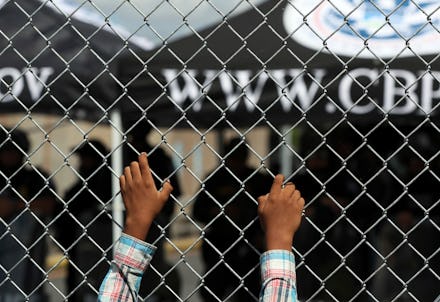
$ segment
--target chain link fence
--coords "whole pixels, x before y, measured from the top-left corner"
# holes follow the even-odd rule
[[[306,199],[305,217],[294,241],[299,299],[306,301],[433,301],[440,293],[440,173],[438,104],[440,99],[439,64],[440,19],[438,2],[417,0],[229,1],[138,1],[0,0],[0,301],[94,301],[111,260],[113,247],[123,227],[123,210],[117,182],[122,169],[142,151],[148,151],[157,186],[169,178],[176,189],[146,240],[160,247],[141,285],[140,297],[146,301],[256,301],[259,293],[259,256],[264,249],[263,236],[256,213],[256,198],[267,191],[275,174],[282,173],[297,185]]]

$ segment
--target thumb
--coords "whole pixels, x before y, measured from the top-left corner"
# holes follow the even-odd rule
[[[257,202],[258,200],[258,213],[261,214],[263,210],[265,202],[267,201],[268,197],[269,194],[265,194],[267,195],[263,195],[259,197],[258,196]]]
[[[160,192],[160,198],[162,202],[164,202],[168,199],[170,195],[173,190],[173,188],[169,181],[167,180],[163,185],[162,190]]]

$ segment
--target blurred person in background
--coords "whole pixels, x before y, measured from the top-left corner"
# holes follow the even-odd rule
[[[170,223],[174,208],[173,197],[165,206],[156,219],[157,224],[152,226],[145,241],[153,243],[157,246],[154,258],[150,265],[156,269],[160,275],[152,273],[142,279],[139,295],[142,297],[148,297],[149,301],[158,301],[167,302],[176,300],[175,294],[179,294],[181,286],[180,277],[176,269],[169,271],[173,267],[165,260],[164,247],[164,237],[169,235],[169,227],[165,228],[164,232],[160,229],[165,227]],[[143,118],[141,121],[131,121],[129,126],[136,125],[127,131],[127,139],[128,143],[125,149],[125,165],[138,160],[138,156],[140,152],[147,152],[150,162],[151,169],[155,175],[153,177],[157,187],[161,187],[165,180],[169,180],[173,185],[173,195],[175,199],[181,195],[181,191],[176,171],[171,158],[165,152],[162,148],[153,146],[149,141],[149,136],[152,130],[150,122]],[[166,273],[165,282],[167,286],[159,284],[162,282],[161,277]]]
[[[258,268],[259,254],[265,247],[262,241],[264,237],[257,219],[257,207],[255,201],[257,197],[266,193],[271,180],[269,176],[260,172],[246,164],[249,156],[249,150],[242,138],[233,138],[226,144],[224,155],[225,164],[207,174],[204,183],[204,189],[196,199],[193,211],[195,219],[208,226],[205,230],[206,234],[202,246],[202,254],[205,266],[204,286],[202,293],[205,302],[228,299],[228,301],[253,301],[259,295],[260,285],[260,280]],[[244,278],[244,285],[247,289],[242,288],[235,293],[233,292],[242,284],[236,274]]]
[[[53,194],[54,187],[44,171],[25,161],[30,148],[30,144],[26,134],[18,129],[0,129],[0,281],[0,302],[19,302],[23,301],[38,302],[47,302],[43,287],[46,280],[45,265],[44,265],[47,252],[47,235],[46,224],[53,214],[56,200]]]
[[[386,257],[387,268],[379,271],[376,275],[374,281],[373,293],[378,299],[386,301],[392,300],[399,295],[399,301],[414,301],[414,296],[421,301],[433,301],[439,293],[438,279],[436,275],[440,273],[440,257],[438,253],[440,245],[439,237],[440,233],[438,226],[438,205],[440,198],[440,191],[434,188],[439,186],[438,176],[432,173],[431,169],[426,169],[426,163],[420,155],[430,158],[429,154],[435,154],[437,150],[429,150],[433,148],[428,144],[424,145],[418,140],[416,146],[418,154],[409,149],[400,154],[400,160],[405,172],[401,177],[401,181],[407,185],[405,193],[400,195],[387,209],[388,220],[379,231],[377,246],[382,257]],[[378,258],[376,266],[383,265],[383,258]],[[425,134],[418,134],[417,140],[422,139]],[[405,286],[396,277],[405,282],[409,282]],[[403,292],[404,288],[408,288],[408,292]],[[403,187],[399,192],[404,192]]]
[[[306,300],[313,296],[319,289],[321,285],[320,279],[315,276],[321,276],[326,273],[324,269],[328,266],[327,263],[332,260],[330,256],[322,257],[322,255],[332,255],[325,244],[316,245],[321,239],[321,234],[320,229],[324,229],[331,224],[331,220],[335,218],[335,210],[332,202],[322,188],[322,184],[328,179],[330,170],[329,163],[330,157],[326,149],[322,148],[312,153],[311,150],[306,150],[305,154],[311,154],[306,160],[305,165],[293,178],[293,182],[300,188],[305,199],[310,202],[305,211],[305,216],[309,219],[304,219],[301,227],[297,232],[295,236],[295,246],[297,250],[301,255],[305,255],[303,260],[308,264],[297,267],[297,286],[302,289],[298,292],[300,300]]]
[[[322,138],[318,137],[310,137],[307,133],[301,137],[301,152],[305,159],[305,163],[292,178],[293,182],[302,189],[305,199],[310,201],[306,209],[306,216],[302,228],[297,232],[295,244],[298,252],[303,256],[305,265],[299,266],[297,270],[299,286],[302,290],[298,292],[301,300],[315,299],[321,301],[330,301],[334,298],[321,288],[323,279],[326,279],[325,285],[335,298],[341,301],[349,300],[359,292],[361,285],[357,278],[347,270],[346,266],[340,267],[341,261],[341,255],[349,255],[345,261],[348,267],[360,278],[366,278],[367,273],[371,268],[372,261],[368,249],[361,245],[357,246],[361,239],[359,233],[350,222],[363,227],[373,222],[372,217],[374,206],[369,200],[360,198],[361,188],[357,182],[367,172],[359,166],[365,157],[363,150],[354,151],[360,143],[357,135],[352,133],[350,128],[342,127],[330,133],[327,138],[328,145],[320,146]],[[368,301],[368,297],[359,294],[356,301]],[[341,160],[346,160],[346,169],[341,169]],[[374,188],[370,185],[367,191],[373,195]],[[369,160],[368,164],[373,168],[375,162]]]
[[[103,277],[108,269],[108,263],[112,256],[111,248],[112,240],[112,221],[110,216],[103,207],[112,200],[111,179],[112,175],[108,165],[110,161],[106,147],[99,140],[88,140],[74,152],[79,157],[78,180],[67,191],[64,197],[65,206],[60,206],[57,212],[61,214],[56,222],[57,230],[57,238],[62,247],[67,251],[69,259],[67,282],[67,294],[69,301],[80,302],[96,301],[97,297],[96,292]]]

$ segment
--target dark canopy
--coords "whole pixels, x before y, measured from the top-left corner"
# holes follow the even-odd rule
[[[340,51],[332,51],[332,33],[327,41],[323,38],[320,48],[311,49],[298,42],[296,29],[286,29],[286,21],[290,18],[286,11],[296,3],[301,6],[301,1],[268,1],[258,7],[230,19],[226,18],[222,23],[175,42],[167,43],[143,56],[143,62],[129,57],[124,61],[120,76],[121,81],[127,84],[127,95],[123,108],[127,113],[138,115],[145,113],[161,125],[175,124],[184,127],[193,124],[203,127],[214,126],[220,120],[226,121],[235,126],[247,126],[271,123],[276,125],[283,124],[293,124],[302,118],[317,121],[335,121],[345,118],[354,122],[368,122],[381,120],[385,117],[398,122],[420,121],[429,115],[431,119],[437,116],[436,106],[440,98],[440,87],[437,74],[440,67],[435,52],[421,55],[412,50],[411,45],[396,33],[390,38],[398,37],[405,50],[385,57],[372,53],[379,50],[386,37],[382,35],[375,48],[367,43],[373,38],[364,38],[365,49],[359,54],[347,55],[343,45],[351,41],[339,41]],[[362,23],[350,19],[350,27],[339,29],[352,30],[351,37],[370,34],[350,29]],[[369,7],[362,14],[379,15]],[[314,20],[304,15],[304,26]],[[407,13],[399,11],[407,8],[404,4],[395,13]],[[382,19],[386,26],[385,16],[381,14]],[[438,32],[430,35],[439,38]],[[345,18],[340,17],[342,26]],[[409,42],[419,43],[414,39]]]
[[[66,16],[51,3],[34,0],[19,0],[17,1],[0,1],[0,112],[39,112],[60,114],[95,120],[105,115],[107,109],[111,108],[121,91],[117,83],[117,64],[119,56],[128,52],[126,45],[133,47],[115,34],[108,31]]]
[[[225,17],[221,23],[174,42],[164,41],[163,45],[148,53],[143,53],[113,33],[64,15],[53,5],[35,0],[0,1],[0,112],[39,112],[54,113],[95,120],[107,115],[109,110],[121,108],[125,117],[137,118],[145,113],[160,126],[176,124],[180,127],[197,126],[210,127],[223,120],[234,126],[249,126],[261,124],[292,124],[301,119],[316,121],[337,121],[344,118],[354,122],[377,121],[385,117],[396,122],[417,122],[428,117],[436,121],[440,96],[438,53],[440,49],[439,19],[430,12],[429,1],[421,1],[418,7],[406,0],[390,10],[389,19],[393,26],[389,26],[383,12],[368,2],[347,17],[328,8],[329,2],[324,2],[309,12],[304,7],[313,5],[313,1],[267,1],[258,7],[231,18]],[[365,27],[369,21],[386,24],[378,29]],[[355,39],[362,41],[363,49],[357,48]],[[301,33],[304,28],[311,28],[307,34]],[[355,1],[341,1],[346,6]],[[303,9],[302,15],[291,13]],[[300,15],[302,21],[294,25]],[[129,49],[140,55],[135,57]],[[408,34],[402,31],[409,27]]]

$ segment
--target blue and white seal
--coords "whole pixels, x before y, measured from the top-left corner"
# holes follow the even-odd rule
[[[364,58],[388,58],[435,54],[440,53],[440,12],[438,0],[334,0],[330,1],[314,0],[296,0],[287,4],[283,19],[284,25],[290,37],[300,44],[311,49],[344,56]]]

